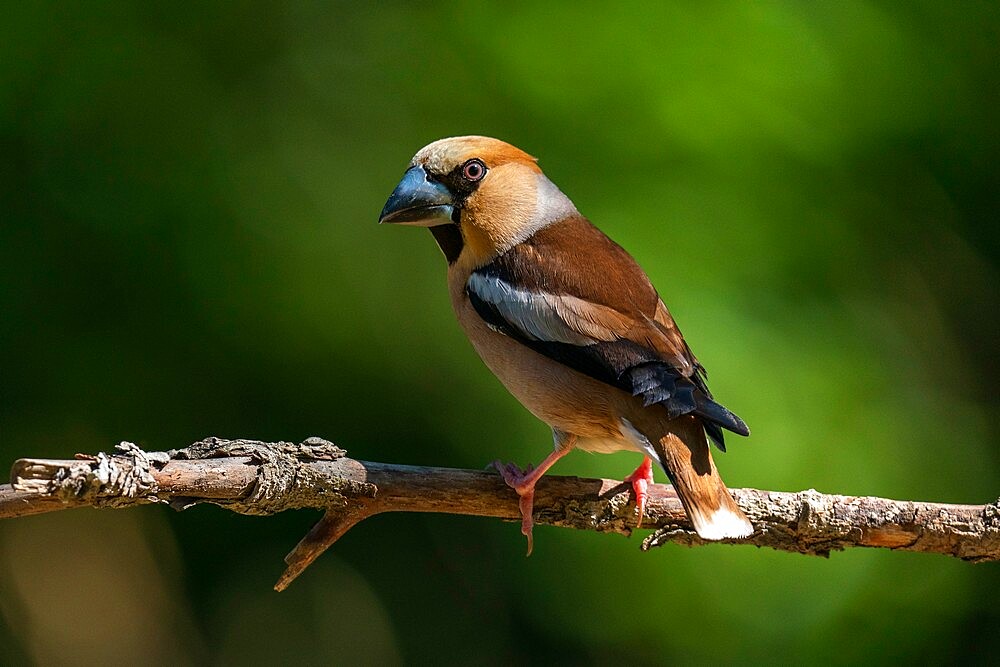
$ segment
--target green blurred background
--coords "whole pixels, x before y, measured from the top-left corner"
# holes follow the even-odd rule
[[[107,450],[124,438],[153,450],[182,446],[208,435],[294,440],[323,435],[368,460],[480,468],[498,456],[525,464],[549,452],[550,435],[486,372],[452,319],[439,252],[423,230],[378,228],[375,218],[414,151],[437,137],[473,133],[499,136],[529,151],[585,214],[634,254],[651,275],[711,375],[713,391],[754,428],[751,440],[734,439],[719,464],[729,485],[983,504],[1000,496],[997,407],[1000,388],[999,14],[994,3],[564,3],[6,3],[0,31],[0,461]],[[1000,648],[1000,569],[927,555],[856,550],[824,560],[738,547],[638,549],[639,540],[540,527],[530,560],[516,525],[454,516],[381,515],[355,528],[284,594],[271,592],[284,555],[319,516],[313,511],[250,519],[206,505],[180,514],[154,507],[124,512],[75,511],[0,524],[0,638],[5,664],[471,663],[991,662]],[[579,452],[559,463],[556,473],[621,478],[637,464],[635,455],[591,456]]]

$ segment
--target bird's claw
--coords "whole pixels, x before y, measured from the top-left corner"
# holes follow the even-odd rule
[[[645,509],[648,498],[648,486],[654,482],[652,471],[651,460],[647,457],[639,467],[629,476],[624,481],[631,483],[636,499],[636,503],[638,511],[638,522],[637,527],[641,529]]]
[[[496,460],[490,465],[496,469],[503,479],[506,484],[522,495],[523,483],[524,479],[531,470],[530,465],[528,470],[522,470],[513,463],[505,463],[500,460]]]
[[[530,556],[533,550],[533,514],[534,483],[525,484],[525,480],[535,468],[530,465],[524,471],[512,463],[504,463],[497,459],[491,464],[499,473],[507,485],[513,489],[519,495],[519,508],[522,518],[521,532],[526,537],[528,546],[526,556]]]

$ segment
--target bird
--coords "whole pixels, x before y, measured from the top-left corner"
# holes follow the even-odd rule
[[[707,376],[645,272],[631,255],[580,214],[575,205],[543,172],[534,157],[503,140],[482,136],[456,136],[435,141],[418,150],[383,207],[378,222],[428,228],[447,261],[447,284],[458,323],[485,364],[520,403],[552,430],[554,449],[539,465],[523,468],[497,460],[492,464],[517,495],[529,556],[533,548],[533,502],[536,482],[560,459],[574,449],[600,453],[632,451],[643,455],[642,463],[625,481],[632,485],[641,527],[654,460],[667,474],[697,535],[706,540],[748,537],[755,530],[719,476],[711,454],[709,439],[725,452],[723,429],[746,437],[750,433],[745,421],[713,399],[706,382]]]

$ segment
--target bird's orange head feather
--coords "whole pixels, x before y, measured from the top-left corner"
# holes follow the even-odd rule
[[[542,172],[531,155],[501,140],[480,136],[463,136],[438,140],[422,148],[412,159],[410,169],[387,203],[381,219],[387,222],[403,222],[436,228],[451,224],[454,228],[436,229],[435,236],[440,241],[451,237],[460,238],[459,249],[449,261],[458,261],[473,266],[482,265],[549,224],[578,213],[572,203]]]

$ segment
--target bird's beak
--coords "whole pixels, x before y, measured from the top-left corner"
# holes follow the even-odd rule
[[[446,186],[429,178],[423,167],[415,166],[408,169],[388,199],[380,215],[379,223],[390,223],[428,227],[432,227],[453,222],[452,217],[454,206],[453,196]]]

